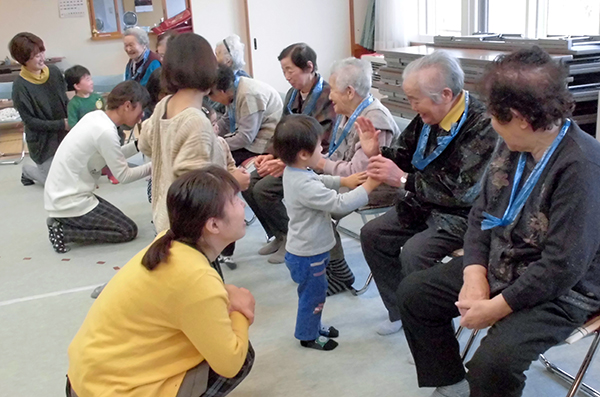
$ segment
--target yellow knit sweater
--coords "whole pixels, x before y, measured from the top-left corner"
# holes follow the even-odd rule
[[[68,349],[69,361],[68,375],[75,391],[80,397],[126,396],[135,397],[175,397],[187,371],[205,360],[216,373],[226,377],[234,377],[242,367],[248,348],[248,321],[240,312],[228,313],[228,297],[222,279],[200,252],[185,244],[173,242],[167,262],[159,264],[153,271],[148,271],[140,262],[147,249],[140,252],[115,275],[92,306],[84,322]]]

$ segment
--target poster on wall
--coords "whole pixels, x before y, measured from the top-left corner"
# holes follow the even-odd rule
[[[153,0],[135,0],[135,11],[138,12],[152,12],[153,10],[153,6],[152,4]]]

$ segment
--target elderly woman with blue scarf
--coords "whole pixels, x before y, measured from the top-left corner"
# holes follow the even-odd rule
[[[492,126],[503,139],[492,158],[481,192],[470,213],[464,247],[464,257],[407,276],[398,288],[397,300],[408,343],[415,361],[420,387],[437,387],[432,396],[480,397],[495,396],[512,397],[521,396],[525,385],[525,372],[541,353],[564,340],[574,330],[600,309],[600,236],[597,232],[600,216],[597,199],[600,195],[600,144],[569,118],[575,105],[565,83],[566,71],[539,47],[533,47],[500,57],[490,65],[483,78],[482,93],[492,119]],[[459,315],[461,325],[471,329],[491,328],[464,370],[451,320]]]
[[[147,33],[139,27],[134,27],[126,30],[124,34],[124,49],[130,59],[126,67],[125,76],[125,80],[135,80],[145,87],[153,71],[161,66],[161,59],[159,55],[149,49],[149,38]]]

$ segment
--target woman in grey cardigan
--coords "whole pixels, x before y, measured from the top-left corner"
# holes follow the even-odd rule
[[[48,174],[53,157],[60,143],[70,128],[67,121],[67,107],[66,84],[61,71],[55,66],[45,64],[45,47],[43,41],[37,36],[31,33],[23,32],[14,36],[9,45],[11,56],[23,65],[19,77],[14,81],[12,96],[14,106],[19,113],[24,124],[29,153],[35,165],[23,164],[21,183],[26,186],[32,185],[36,182],[43,185]]]

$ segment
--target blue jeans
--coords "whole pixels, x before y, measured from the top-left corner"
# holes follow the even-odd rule
[[[321,325],[321,317],[323,308],[326,298],[327,287],[326,270],[329,260],[329,252],[309,257],[297,256],[286,252],[285,259],[286,265],[290,271],[292,279],[298,284],[298,295],[299,299],[295,333],[295,337],[300,340],[314,340],[319,337],[319,332]]]

